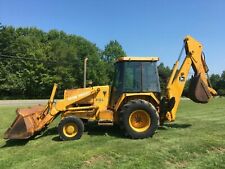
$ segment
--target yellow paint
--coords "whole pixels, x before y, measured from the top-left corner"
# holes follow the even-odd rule
[[[208,80],[206,75],[207,71],[207,68],[204,61],[202,59],[202,48],[203,48],[202,44],[190,36],[187,36],[184,40],[186,52],[187,54],[179,70],[178,68],[179,60],[175,63],[168,83],[167,86],[167,98],[169,99],[173,97],[175,98],[175,104],[172,110],[173,111],[167,112],[166,116],[168,121],[174,121],[176,117],[176,114],[178,106],[179,105],[181,96],[184,89],[185,84],[191,67],[192,66],[196,74],[200,74],[200,76],[202,80],[206,85],[208,84]],[[209,86],[208,87],[208,88],[212,95],[216,95],[216,91]]]
[[[108,105],[110,96],[110,87],[108,86],[98,86],[99,90],[99,91],[94,99],[94,103],[93,104],[94,106],[98,106],[98,108],[99,106],[98,111],[102,111],[107,110]]]
[[[98,117],[99,120],[104,120],[113,121],[114,120],[113,117],[114,112],[111,110],[103,110],[99,112]]]
[[[65,136],[70,138],[76,136],[78,132],[78,128],[75,123],[68,123],[64,126],[63,127],[63,133]]]
[[[83,88],[75,89],[65,90],[64,95],[64,99],[62,100],[57,101],[57,102],[54,107],[56,111],[52,110],[51,112],[52,116],[56,115],[58,112],[63,111],[62,116],[63,117],[73,114],[81,118],[96,120],[98,117],[99,112],[102,112],[107,111],[110,93],[110,87],[108,86],[94,86],[96,87]],[[74,104],[81,105],[77,107],[75,107],[72,105]],[[88,104],[91,106],[87,106]],[[85,105],[85,106],[81,106],[83,105]]]
[[[151,92],[149,93],[123,93],[119,98],[114,108],[116,112],[120,106],[121,108],[121,105],[125,98],[130,97],[136,97],[136,99],[138,99],[142,96],[144,96],[151,97],[157,104],[158,105],[160,104],[160,100],[154,95],[155,94]]]
[[[96,89],[91,89],[83,93],[82,92],[76,95],[72,96],[69,97],[62,100],[57,101],[56,106],[55,104],[55,108],[59,111],[65,111],[67,110],[67,106],[71,105],[72,104],[76,103],[82,100],[83,99],[87,99],[89,96],[91,99],[92,95],[93,95],[97,93],[98,92],[98,88]]]
[[[151,120],[149,115],[146,111],[142,110],[137,110],[133,112],[132,112],[129,117],[129,125],[134,131],[139,132],[143,132],[147,130],[150,126]]]

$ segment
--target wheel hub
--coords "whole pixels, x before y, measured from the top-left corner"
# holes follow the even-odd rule
[[[66,136],[69,137],[73,137],[77,134],[78,130],[77,126],[73,123],[69,123],[67,124],[63,127],[63,131]]]
[[[133,112],[130,115],[129,120],[129,124],[132,129],[138,132],[143,132],[147,130],[150,126],[150,122],[151,120],[149,115],[146,111],[142,110],[137,110]]]

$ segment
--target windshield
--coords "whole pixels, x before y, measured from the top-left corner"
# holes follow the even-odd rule
[[[115,67],[115,71],[114,80],[112,88],[112,99],[117,100],[122,93],[146,92],[160,92],[159,78],[158,75],[157,66],[156,62],[143,62],[131,61],[129,62],[120,62],[116,63]]]

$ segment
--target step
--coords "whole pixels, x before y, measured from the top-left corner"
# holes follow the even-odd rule
[[[113,125],[113,121],[107,120],[99,120],[98,123],[98,125],[105,126],[112,126]]]

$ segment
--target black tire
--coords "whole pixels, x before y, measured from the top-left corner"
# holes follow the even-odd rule
[[[148,102],[144,100],[139,99],[137,100],[132,100],[127,103],[122,107],[120,112],[119,115],[119,121],[120,127],[124,132],[125,136],[127,136],[133,139],[140,139],[149,137],[153,136],[158,127],[159,123],[158,115],[156,111],[152,105]],[[144,114],[145,117],[147,117],[147,124],[148,125],[141,127],[139,132],[139,128],[134,128],[136,127],[132,126],[133,124],[138,123],[143,123],[142,117],[144,116],[138,118],[138,114],[136,117],[133,117],[135,112],[140,114],[140,113]],[[129,120],[131,119],[135,119],[136,121],[133,123]],[[138,121],[137,119],[139,119],[139,122]]]
[[[70,116],[63,118],[60,122],[58,126],[58,131],[60,139],[65,141],[68,140],[75,140],[80,139],[84,131],[84,125],[81,119],[74,116]],[[72,127],[72,131],[71,129]],[[68,128],[69,127],[71,128]],[[71,131],[68,131],[69,130]]]

